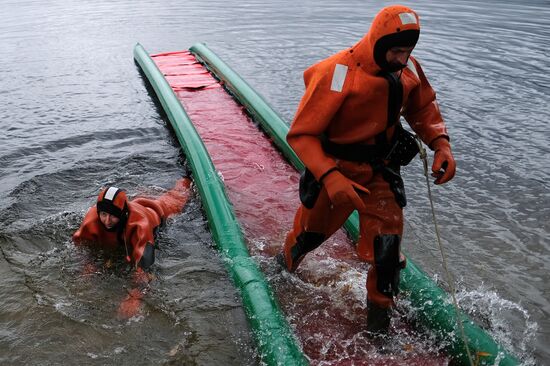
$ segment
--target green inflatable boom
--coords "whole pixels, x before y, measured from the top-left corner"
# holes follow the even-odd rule
[[[215,169],[208,153],[203,143],[185,111],[166,80],[144,48],[138,43],[134,49],[134,58],[145,74],[167,114],[173,128],[191,166],[194,181],[199,191],[214,241],[222,254],[227,268],[235,284],[240,291],[244,308],[255,337],[262,360],[269,365],[307,365],[307,360],[297,343],[294,334],[281,311],[265,278],[255,262],[249,255],[242,232],[225,192],[224,186]]]

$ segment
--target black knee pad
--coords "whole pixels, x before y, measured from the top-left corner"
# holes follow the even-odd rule
[[[395,234],[388,234],[376,236],[374,240],[374,249],[375,265],[377,276],[377,288],[379,292],[390,298],[398,294],[399,277],[401,266],[399,261],[400,253],[400,236]]]
[[[147,270],[153,265],[155,258],[155,252],[154,245],[151,243],[147,243],[144,250],[142,257],[140,260],[139,265],[143,270]]]
[[[296,245],[292,248],[291,253],[293,262],[294,262],[304,255],[320,246],[325,240],[325,235],[321,233],[311,232],[306,231],[297,236],[296,241]]]

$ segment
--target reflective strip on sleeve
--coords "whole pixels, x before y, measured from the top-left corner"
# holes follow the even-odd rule
[[[331,91],[341,92],[343,88],[348,69],[348,65],[336,64],[332,80],[331,87]]]
[[[415,13],[400,13],[399,16],[401,21],[403,25],[412,24],[417,24],[417,20],[415,15],[413,14]]]
[[[118,188],[114,187],[109,187],[104,196],[104,199],[110,200],[112,201],[115,195],[118,190]]]
[[[411,59],[409,58],[407,62],[407,68],[409,69],[414,73],[417,78],[419,78],[419,74],[418,73],[415,65]]]

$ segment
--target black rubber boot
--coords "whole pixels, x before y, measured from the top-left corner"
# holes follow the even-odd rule
[[[378,337],[386,335],[388,332],[391,316],[390,318],[391,310],[390,308],[385,309],[380,307],[373,302],[367,301],[367,333],[369,337]]]

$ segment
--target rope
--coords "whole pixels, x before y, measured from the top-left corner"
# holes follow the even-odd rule
[[[433,221],[435,227],[435,231],[442,260],[444,270],[446,274],[447,280],[450,290],[456,314],[457,321],[467,354],[470,365],[474,366],[470,350],[468,345],[464,328],[462,321],[460,319],[460,312],[455,294],[456,293],[456,289],[454,285],[454,280],[448,268],[446,256],[442,243],[438,225],[436,218],[435,211],[428,172],[428,160],[427,153],[419,137],[415,135],[415,140],[418,146],[420,154],[420,158],[422,159],[424,168],[424,173],[426,180]]]

